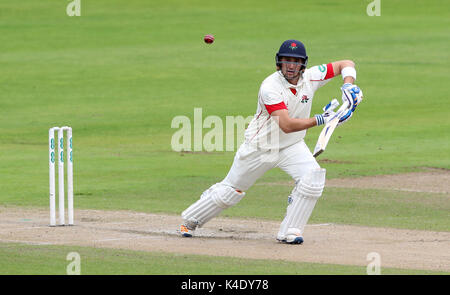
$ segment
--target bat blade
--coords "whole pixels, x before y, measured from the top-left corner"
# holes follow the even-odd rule
[[[339,121],[339,118],[335,118],[335,119],[329,122],[322,130],[320,134],[314,150],[313,156],[316,157],[322,153],[325,150],[330,138],[336,127]]]
[[[316,157],[322,153],[325,150],[328,143],[330,139],[332,134],[337,126],[341,117],[345,114],[349,107],[349,103],[344,103],[336,113],[336,117],[327,123],[320,133],[318,140],[314,149],[313,156]]]

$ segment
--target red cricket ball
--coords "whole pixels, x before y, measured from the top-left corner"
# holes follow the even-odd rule
[[[205,35],[204,38],[204,42],[208,44],[212,44],[213,43],[215,39],[213,35],[207,34],[209,35]]]

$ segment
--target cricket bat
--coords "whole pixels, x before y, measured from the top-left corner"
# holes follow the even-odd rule
[[[331,136],[338,124],[341,117],[347,113],[346,110],[350,109],[349,108],[349,104],[347,103],[343,103],[336,113],[335,117],[332,119],[325,125],[320,134],[314,150],[313,156],[316,157],[322,153],[325,150]],[[338,101],[334,98],[331,102],[331,107],[334,108],[339,105]]]

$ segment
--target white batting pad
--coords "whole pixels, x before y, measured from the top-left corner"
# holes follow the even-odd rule
[[[190,224],[193,224],[200,227],[214,217],[220,214],[223,210],[235,205],[245,196],[245,192],[237,192],[234,188],[220,183],[216,183],[203,193],[198,201],[197,201],[184,211],[182,213],[182,218]]]
[[[318,199],[322,194],[325,183],[325,179],[326,169],[322,168],[318,168],[313,170],[299,181],[290,196],[291,201],[287,208],[286,216],[280,226],[280,229],[277,238],[281,240],[285,239],[288,232],[296,232],[300,235],[303,234],[304,228],[309,219],[310,216]]]

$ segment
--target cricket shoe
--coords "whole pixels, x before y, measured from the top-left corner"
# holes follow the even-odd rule
[[[277,240],[283,243],[290,244],[302,244],[304,241],[303,237],[301,235],[301,231],[298,229],[293,228],[289,228],[284,236],[279,236],[278,235]]]
[[[180,232],[183,238],[184,237],[192,237],[194,232],[194,229],[190,229],[187,225],[183,224],[180,227]]]
[[[303,237],[299,236],[295,236],[291,235],[292,236],[287,236],[287,237],[283,239],[279,239],[277,238],[278,241],[282,243],[289,244],[302,244],[304,242]]]

